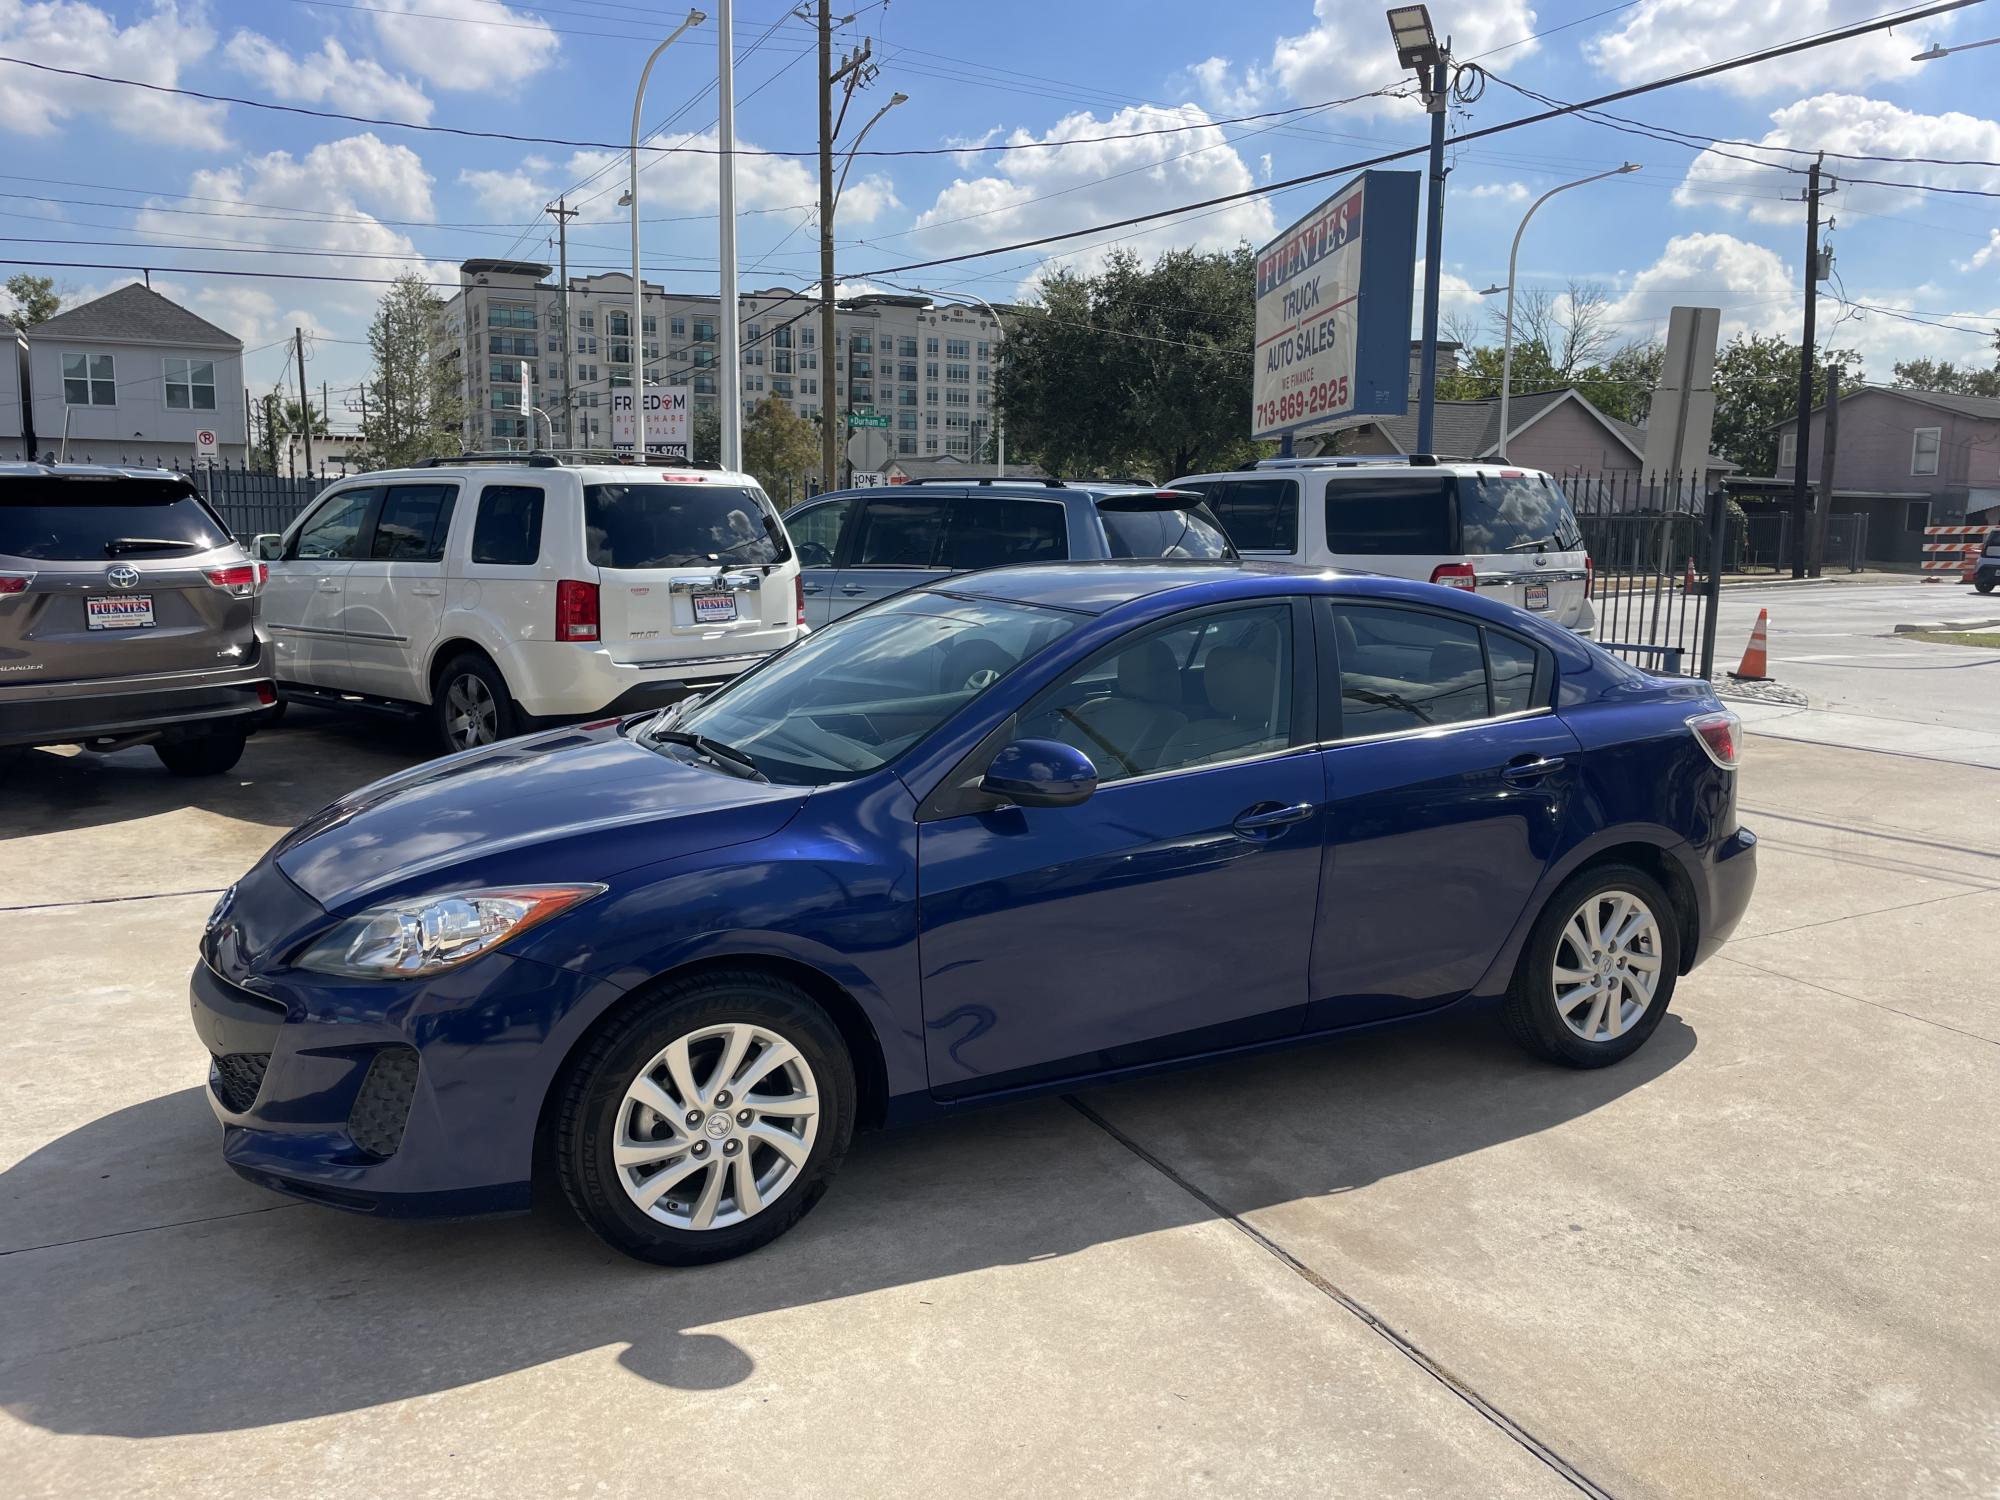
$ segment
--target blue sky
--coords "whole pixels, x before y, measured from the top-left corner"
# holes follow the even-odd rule
[[[1380,94],[1338,107],[1315,107],[1400,83],[1380,6],[1349,0],[1260,0],[1254,4],[897,1],[864,8],[840,34],[842,47],[872,38],[880,76],[855,99],[849,132],[898,90],[910,96],[869,134],[870,150],[1075,140],[1062,148],[857,160],[837,220],[841,277],[1090,225],[1322,169],[1423,140],[1426,120],[1410,100]],[[0,184],[8,257],[383,277],[414,267],[446,280],[467,255],[555,258],[543,203],[568,190],[586,209],[571,231],[571,271],[628,265],[619,152],[463,138],[216,105],[0,65],[0,134],[11,168]],[[595,142],[624,140],[643,52],[686,12],[641,0],[562,0],[540,7],[485,0],[0,0],[0,55],[198,90],[388,119]],[[1797,331],[1803,228],[1799,175],[1570,119],[1477,142],[1454,154],[1443,254],[1447,313],[1480,317],[1526,202],[1555,184],[1636,160],[1645,170],[1559,196],[1537,215],[1522,249],[1522,284],[1560,291],[1572,278],[1604,286],[1621,337],[1648,337],[1676,301],[1722,306],[1725,330]],[[1632,100],[1615,109],[1632,120],[1747,141],[1897,158],[1921,155],[2000,163],[2000,47],[1913,63],[1925,46],[2000,36],[2000,3]],[[1876,162],[1829,166],[1851,177],[1829,201],[1842,302],[1822,301],[1821,326],[1885,381],[1896,358],[1991,361],[1990,337],[1962,330],[2000,323],[2000,198],[1878,184],[2000,191],[2000,166]],[[1439,29],[1495,75],[1480,100],[1454,112],[1454,130],[1486,126],[1536,109],[1498,79],[1571,100],[1881,14],[1887,0],[1482,0],[1432,5]],[[366,375],[366,327],[378,285],[235,278],[161,269],[153,284],[244,338],[253,388],[278,380],[294,323],[310,329],[308,380],[342,390]],[[1002,254],[896,279],[1018,300],[1049,263],[1094,263],[1117,242],[1142,251],[1260,241],[1325,195],[1320,185],[1047,249]],[[814,146],[813,32],[770,0],[743,0],[736,19],[739,144],[768,151]],[[798,285],[816,273],[813,161],[766,155],[739,163],[742,286]],[[644,173],[646,274],[679,289],[716,287],[715,157],[683,151]],[[654,74],[644,116],[666,142],[714,146],[715,18],[670,49]],[[56,268],[48,274],[85,295],[134,279],[126,272]],[[1278,119],[1213,124],[1278,109]]]

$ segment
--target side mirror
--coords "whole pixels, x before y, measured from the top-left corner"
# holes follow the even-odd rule
[[[252,547],[253,556],[258,560],[267,561],[280,560],[283,548],[283,537],[278,534],[258,534],[253,538]]]
[[[980,789],[1024,807],[1059,807],[1075,805],[1087,800],[1097,788],[1098,776],[1094,765],[1084,753],[1069,745],[1053,740],[1027,739],[1007,743],[991,760],[980,782]]]

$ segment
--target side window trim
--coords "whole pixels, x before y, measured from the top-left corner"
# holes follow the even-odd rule
[[[1348,599],[1335,595],[1321,595],[1315,600],[1314,633],[1320,652],[1318,729],[1322,748],[1390,740],[1411,735],[1440,733],[1528,718],[1554,711],[1554,654],[1541,643],[1515,631],[1430,606],[1373,599]],[[1432,616],[1471,626],[1478,633],[1488,709],[1483,717],[1374,733],[1349,736],[1344,733],[1341,692],[1341,662],[1333,616],[1343,602],[1358,607]],[[1489,636],[1497,633],[1527,647],[1534,654],[1536,665],[1530,706],[1519,711],[1497,712]]]
[[[383,489],[380,485],[364,484],[349,485],[331,492],[309,511],[289,540],[281,556],[280,561],[355,561],[360,559],[372,542],[375,520],[380,507]],[[353,552],[346,558],[322,559],[300,559],[297,549],[301,540],[325,514],[357,493],[367,493],[372,496],[357,526]]]

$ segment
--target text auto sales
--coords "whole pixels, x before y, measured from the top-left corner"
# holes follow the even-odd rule
[[[1273,339],[1263,351],[1265,373],[1277,374],[1294,364],[1334,350],[1337,340],[1337,323],[1333,314],[1351,299],[1343,297],[1329,305],[1318,274],[1296,285],[1284,285],[1359,238],[1362,221],[1362,195],[1358,190],[1330,208],[1261,257],[1257,266],[1259,297],[1285,286],[1282,298],[1282,318],[1291,328],[1289,337]],[[1307,316],[1317,310],[1321,315],[1307,322]]]

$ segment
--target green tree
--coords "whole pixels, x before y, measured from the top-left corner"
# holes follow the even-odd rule
[[[1189,472],[1236,467],[1266,450],[1249,438],[1254,314],[1254,256],[1247,246],[1226,254],[1170,251],[1149,267],[1128,251],[1117,253],[1097,276],[1059,270],[1043,282],[1039,314],[1011,320],[997,397],[1008,431],[1010,456],[1037,461],[1054,473],[1079,476],[1142,474],[1161,481]]]
[[[1991,370],[1961,368],[1950,362],[1935,362],[1928,359],[1897,362],[1894,368],[1894,385],[1902,388],[1985,397],[2000,397],[2000,359]]]
[[[21,273],[7,279],[5,287],[10,305],[7,318],[16,329],[27,330],[45,321],[60,311],[62,296],[56,289],[52,278]]]
[[[425,457],[455,454],[462,449],[461,435],[465,414],[453,372],[433,355],[434,328],[443,303],[422,279],[411,272],[399,277],[382,299],[369,334],[374,373],[367,384],[367,408],[362,430],[371,459],[383,467],[403,466]]]
[[[695,463],[719,464],[721,447],[719,414],[713,406],[696,405],[690,417],[690,459]]]
[[[820,459],[819,429],[795,414],[787,402],[767,398],[757,404],[742,432],[743,465],[780,507],[787,507],[805,494],[804,481],[807,475],[818,471]]]
[[[1716,407],[1711,449],[1736,463],[1745,474],[1768,475],[1775,472],[1779,423],[1796,414],[1800,374],[1800,346],[1782,337],[1737,334],[1717,355],[1713,378]],[[1861,356],[1853,350],[1822,350],[1814,370],[1813,403],[1824,400],[1826,365],[1838,365],[1844,389],[1861,383]]]

